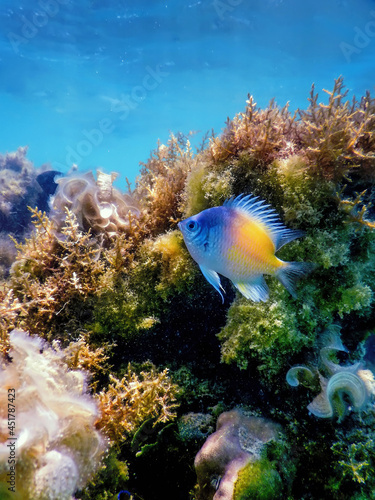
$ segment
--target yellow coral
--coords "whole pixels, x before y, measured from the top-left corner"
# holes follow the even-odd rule
[[[315,172],[327,179],[340,180],[351,167],[357,167],[359,160],[363,163],[363,167],[369,171],[374,164],[373,141],[373,127],[375,103],[368,93],[359,103],[354,98],[352,102],[345,100],[348,92],[344,90],[343,78],[339,77],[335,82],[333,91],[323,90],[328,96],[328,104],[317,102],[318,97],[313,84],[310,95],[310,107],[305,111],[299,110],[300,120],[297,134],[302,148],[310,164],[314,166]]]
[[[69,310],[77,300],[85,300],[89,295],[100,292],[100,279],[104,271],[103,263],[99,259],[101,250],[96,241],[91,240],[89,234],[83,234],[80,230],[75,215],[67,210],[66,224],[62,230],[62,237],[57,236],[54,224],[45,215],[36,210],[32,210],[34,219],[35,231],[30,238],[21,244],[17,244],[18,254],[17,260],[12,267],[10,283],[14,293],[24,307],[20,311],[17,326],[27,329],[32,333],[47,334],[54,328],[59,319],[69,314]]]
[[[113,442],[121,442],[131,433],[135,431],[146,419],[153,418],[155,425],[160,422],[166,422],[176,417],[175,409],[177,408],[176,397],[178,390],[178,386],[172,382],[168,374],[168,368],[158,373],[153,365],[149,371],[142,371],[139,376],[134,371],[129,363],[126,375],[120,380],[110,374],[111,385],[97,396],[101,410],[101,417],[97,423],[97,428],[102,430]]]
[[[63,359],[71,370],[83,370],[87,372],[92,376],[93,380],[90,381],[90,388],[95,390],[97,383],[96,377],[101,374],[106,372],[109,368],[107,364],[109,357],[106,353],[110,348],[107,344],[101,347],[93,349],[89,346],[88,341],[89,333],[81,334],[78,340],[70,342],[68,346],[62,350]],[[60,350],[60,341],[55,340],[52,344],[55,348]]]
[[[310,107],[305,111],[300,109],[292,115],[289,111],[287,105],[282,108],[277,107],[273,99],[265,110],[258,109],[253,98],[249,94],[245,111],[236,115],[232,121],[228,119],[225,130],[220,137],[210,139],[209,154],[214,164],[221,164],[246,155],[260,167],[267,167],[275,160],[288,159],[296,155],[301,156],[309,167],[309,171],[317,178],[339,181],[353,168],[361,168],[369,178],[373,178],[373,168],[375,164],[374,145],[374,121],[375,101],[368,92],[358,103],[354,98],[352,102],[345,100],[348,92],[344,90],[343,77],[336,80],[332,91],[324,90],[328,97],[328,103],[318,102],[318,96],[313,85],[310,94]]]
[[[166,234],[159,236],[150,246],[149,250],[156,256],[157,260],[161,260],[161,274],[160,281],[156,288],[160,292],[167,291],[172,285],[178,287],[179,283],[184,282],[191,274],[190,264],[188,255],[182,244],[182,234],[178,231],[173,231]]]
[[[231,157],[238,156],[240,152],[247,152],[260,162],[266,164],[278,157],[283,157],[292,150],[293,152],[292,139],[293,124],[297,114],[291,115],[286,104],[282,109],[278,108],[273,99],[265,110],[259,110],[253,98],[249,93],[245,112],[237,114],[232,121],[228,119],[226,128],[221,137],[210,139],[210,151],[212,158],[215,162],[224,161]]]
[[[353,199],[346,199],[342,197],[344,191],[346,186],[344,186],[340,191],[336,193],[336,197],[339,203],[339,207],[348,215],[349,222],[357,223],[362,226],[365,226],[371,228],[375,228],[375,222],[367,219],[365,217],[369,208],[371,207],[371,203],[365,204],[364,200],[367,190],[365,190],[360,193],[355,193],[356,197]]]
[[[12,290],[4,287],[4,290],[0,290],[0,356],[5,357],[9,349],[9,332],[15,327],[17,318],[20,312],[26,313],[23,306],[15,296]]]
[[[147,232],[153,235],[159,234],[168,229],[175,227],[181,216],[181,209],[180,205],[187,175],[193,162],[193,155],[189,141],[180,135],[176,136],[172,134],[167,145],[158,145],[158,147],[152,154],[148,162],[142,164],[141,175],[137,182],[137,185],[134,193],[143,207],[144,222]]]

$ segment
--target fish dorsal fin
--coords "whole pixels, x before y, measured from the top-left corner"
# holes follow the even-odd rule
[[[224,206],[238,210],[265,226],[275,246],[276,251],[284,245],[289,242],[304,235],[302,231],[288,229],[280,220],[276,211],[257,196],[247,195],[242,194],[236,197],[232,197],[224,202],[223,206]]]
[[[269,294],[268,287],[262,275],[251,281],[247,282],[233,282],[234,286],[238,289],[245,298],[253,300],[254,302],[267,301]]]
[[[223,304],[224,302],[224,297],[222,293],[222,292],[226,293],[221,284],[219,275],[213,270],[207,268],[201,265],[199,265],[200,269],[202,273],[206,279],[218,292],[221,296]]]

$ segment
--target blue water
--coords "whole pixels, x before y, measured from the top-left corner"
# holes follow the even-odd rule
[[[217,134],[223,129],[225,120],[243,109],[249,92],[259,105],[264,107],[273,96],[282,107],[289,100],[291,108],[306,107],[310,86],[314,81],[317,89],[332,88],[334,79],[343,74],[351,95],[362,96],[367,89],[373,91],[375,82],[375,2],[368,0],[277,0],[153,1],[45,0],[0,0],[0,112],[1,116],[0,153],[11,151],[22,145],[29,145],[29,157],[37,166],[49,162],[54,169],[67,172],[73,162],[83,171],[101,166],[105,171],[117,171],[122,174],[117,183],[124,187],[126,175],[133,183],[139,170],[139,162],[146,160],[159,141],[166,142],[170,133],[196,131],[195,142],[213,128]]]

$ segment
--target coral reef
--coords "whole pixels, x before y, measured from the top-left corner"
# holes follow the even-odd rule
[[[190,413],[184,415],[179,419],[178,423],[179,435],[182,440],[189,441],[195,439],[202,439],[206,437],[213,432],[213,418],[211,414],[194,413],[190,412]]]
[[[97,405],[92,397],[85,393],[85,374],[78,370],[70,370],[62,360],[61,352],[53,350],[39,338],[29,336],[24,332],[14,329],[10,335],[10,350],[11,362],[4,364],[0,372],[1,384],[1,441],[0,448],[1,476],[0,481],[2,489],[6,484],[7,462],[9,454],[8,439],[8,390],[12,389],[14,396],[15,420],[14,435],[16,439],[16,488],[19,498],[32,500],[43,499],[70,500],[77,489],[84,486],[99,466],[106,446],[105,438],[95,429],[94,424],[99,415]]]
[[[253,98],[249,94],[245,112],[239,114],[232,120],[228,120],[226,128],[220,138],[212,138],[209,150],[212,160],[216,163],[227,161],[245,154],[258,163],[269,166],[276,160],[280,160],[299,155],[303,157],[307,164],[306,172],[313,169],[316,176],[329,180],[341,181],[344,175],[353,168],[362,170],[363,174],[372,176],[371,171],[374,164],[374,150],[375,102],[368,91],[359,102],[355,99],[351,102],[346,99],[349,90],[344,90],[343,77],[338,77],[332,91],[323,90],[328,96],[328,103],[318,102],[318,96],[313,84],[309,99],[310,104],[307,110],[301,110],[291,115],[287,106],[280,109],[272,99],[266,110],[258,110]]]
[[[138,180],[134,194],[142,206],[145,216],[143,221],[146,231],[155,236],[171,228],[175,228],[182,214],[181,203],[187,175],[191,168],[196,162],[188,139],[181,134],[176,136],[172,134],[167,145],[159,144],[157,148],[152,154],[147,163],[142,163],[141,174]]]
[[[60,237],[56,235],[55,226],[45,215],[38,211],[33,211],[35,231],[25,242],[17,245],[18,257],[11,270],[11,278],[10,282],[15,297],[23,306],[16,325],[29,331],[49,338],[61,328],[65,328],[69,320],[74,323],[74,319],[83,302],[92,294],[97,293],[101,289],[100,281],[103,270],[103,263],[99,260],[100,248],[96,243],[91,240],[89,234],[80,232],[75,215],[68,211],[65,225],[62,229]]]
[[[286,378],[290,386],[298,386],[301,380],[308,387],[314,387],[314,378],[319,377],[319,382],[321,387],[321,391],[307,407],[309,411],[317,417],[326,418],[330,418],[337,414],[339,418],[339,421],[343,419],[347,411],[348,407],[356,411],[362,411],[369,404],[375,393],[375,381],[374,376],[371,370],[365,369],[363,363],[356,363],[352,365],[343,366],[333,362],[329,358],[330,351],[347,351],[343,345],[339,336],[339,328],[333,328],[330,333],[327,331],[325,336],[329,338],[326,345],[320,349],[320,353],[322,369],[326,374],[327,378],[323,376],[321,372],[316,371],[315,376],[312,370],[303,366],[297,366],[289,369]]]
[[[368,92],[363,98],[350,100],[340,77],[321,99],[312,87],[307,108],[293,113],[272,103],[260,110],[249,95],[245,110],[227,122],[225,130],[193,153],[188,137],[173,134],[166,144],[159,144],[142,167],[134,189],[124,194],[113,187],[114,174],[76,174],[58,180],[54,214],[42,214],[39,193],[45,201],[55,188],[54,174],[45,167],[35,170],[26,158],[24,149],[1,157],[0,221],[6,221],[6,243],[1,243],[0,342],[2,377],[19,365],[12,330],[26,329],[35,339],[19,334],[38,363],[38,377],[16,387],[20,415],[25,411],[20,402],[54,370],[63,372],[54,387],[76,377],[75,389],[81,391],[71,405],[74,416],[87,400],[88,424],[64,428],[62,434],[74,436],[63,445],[50,441],[49,413],[36,424],[40,446],[35,451],[36,460],[34,469],[20,459],[16,469],[23,484],[40,496],[41,489],[58,491],[61,485],[52,472],[57,467],[72,479],[66,483],[70,495],[83,499],[112,500],[122,489],[143,500],[218,497],[227,485],[233,498],[330,498],[334,500],[372,498],[375,485],[374,463],[375,415],[373,410],[375,250],[375,101]],[[205,280],[190,257],[177,223],[242,193],[258,196],[269,204],[288,228],[306,235],[281,248],[277,255],[284,261],[315,262],[316,270],[299,283],[294,298],[275,280],[266,280],[271,293],[267,302],[255,303],[241,296],[224,277],[225,304]],[[207,447],[216,445],[217,456],[245,458],[227,482],[225,464],[211,472],[211,464],[198,460],[199,487],[194,490],[196,479],[192,465],[199,449]],[[282,439],[267,441],[250,439],[255,455],[241,448],[240,439],[251,434],[250,422],[267,422],[282,425]],[[111,446],[101,468],[93,477],[77,463],[76,451],[87,438],[82,460],[92,453],[94,469],[100,456],[90,447],[99,442],[99,431],[106,434]],[[341,339],[324,334],[341,324]],[[85,378],[91,396],[82,394],[82,382]],[[212,424],[221,413],[219,429],[213,433]],[[305,386],[294,390],[284,381],[288,372],[288,382]],[[18,234],[13,211],[24,227]],[[251,416],[229,409],[247,407]],[[24,361],[17,373],[26,373],[29,365]],[[32,218],[34,224],[28,235],[24,228]],[[335,418],[317,418],[306,410],[307,405],[317,415]],[[26,456],[35,449],[21,447]],[[20,499],[30,495],[20,488]],[[40,338],[52,343],[54,352]]]
[[[198,480],[198,490],[197,499],[202,500],[235,499],[246,498],[243,494],[243,490],[247,488],[249,481],[245,481],[242,474],[241,483],[247,482],[240,486],[236,484],[242,471],[250,464],[259,463],[263,447],[267,442],[277,439],[281,428],[276,424],[260,417],[248,416],[238,410],[232,410],[221,414],[217,422],[216,431],[210,435],[196,457],[194,462]],[[268,481],[265,474],[253,479],[257,484],[254,488],[260,488],[263,481]],[[274,496],[268,496],[267,498],[277,498],[277,490],[282,491],[281,480],[272,492]],[[273,472],[278,475],[277,471],[272,467]],[[237,488],[241,493],[234,493]]]
[[[98,399],[101,412],[101,416],[97,423],[97,427],[102,430],[113,442],[121,442],[147,419],[152,418],[154,425],[160,422],[166,422],[176,417],[176,397],[178,390],[178,386],[172,382],[168,374],[168,368],[158,374],[153,366],[149,371],[142,371],[138,377],[129,364],[126,375],[120,380],[113,376],[110,376],[111,383],[107,389],[98,394]]]
[[[27,207],[37,207],[42,210],[48,210],[48,200],[50,192],[42,187],[38,179],[49,166],[44,165],[37,169],[34,166],[26,157],[28,147],[20,147],[17,151],[3,155],[0,154],[0,278],[7,277],[11,264],[14,260],[16,255],[14,244],[10,241],[9,234],[13,235],[14,237],[21,238],[30,231],[31,221],[31,214]]]
[[[198,492],[197,496],[198,500],[213,499],[239,499],[252,498],[250,491],[259,493],[253,498],[260,498],[264,499],[279,498],[283,489],[281,478],[274,464],[265,458],[261,458],[266,443],[277,439],[280,431],[280,426],[270,421],[260,417],[248,416],[240,410],[234,410],[220,414],[218,419],[215,432],[210,435],[196,457],[194,463],[198,481]],[[266,487],[267,493],[263,492]]]
[[[245,112],[236,117],[212,148],[229,150],[222,142],[228,134],[232,141],[234,131],[239,134],[241,147],[231,150],[231,156],[211,154],[212,158],[203,170],[191,171],[187,182],[196,186],[198,179],[202,190],[211,194],[215,190],[223,203],[223,197],[247,191],[266,199],[282,216],[290,228],[303,229],[307,237],[290,244],[281,250],[280,257],[285,260],[302,260],[316,262],[316,270],[308,279],[300,283],[297,301],[289,300],[278,286],[269,281],[271,301],[255,306],[246,300],[236,299],[228,310],[228,322],[219,334],[222,345],[222,359],[226,362],[235,362],[242,368],[246,368],[250,360],[262,370],[266,367],[267,377],[277,377],[281,368],[299,352],[314,345],[317,333],[323,331],[339,317],[349,323],[351,317],[370,318],[375,284],[372,262],[368,257],[374,250],[375,236],[371,228],[371,213],[372,182],[369,178],[374,155],[370,147],[361,157],[362,143],[372,144],[373,114],[373,101],[368,94],[359,102],[347,103],[342,80],[338,79],[330,96],[328,105],[317,102],[317,96],[313,93],[308,110],[299,114],[299,119],[285,116],[286,111],[271,107],[268,115],[273,136],[279,132],[281,143],[272,139],[267,145],[275,144],[272,158],[258,157],[258,146],[250,129],[258,124],[252,100]],[[331,155],[322,133],[327,133],[327,141],[335,141],[341,134],[351,140],[334,142],[335,152]],[[200,202],[197,208],[187,203],[187,213],[196,213],[201,207]],[[361,197],[355,194],[358,185],[362,194],[364,186],[368,188],[366,194]],[[280,115],[284,117],[286,128],[278,126]],[[289,149],[282,141],[286,137]],[[340,189],[346,184],[345,193]]]
[[[36,180],[37,172],[34,168],[33,164],[26,158],[27,151],[27,147],[20,147],[16,152],[0,155],[0,225],[1,231],[5,233],[22,234],[24,230],[30,222],[30,216],[27,209],[27,206],[35,207],[38,203],[39,196],[42,190]]]

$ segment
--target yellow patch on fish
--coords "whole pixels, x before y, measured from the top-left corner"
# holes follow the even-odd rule
[[[240,292],[247,298],[257,301],[265,301],[268,297],[268,288],[263,277],[264,274],[275,275],[291,293],[295,297],[294,281],[301,276],[306,274],[312,269],[313,265],[308,263],[294,262],[284,262],[276,257],[275,252],[283,245],[304,234],[301,232],[288,229],[279,220],[275,211],[256,197],[240,195],[236,198],[232,198],[226,201],[223,206],[208,209],[179,223],[187,248],[206,278],[222,296],[223,291],[218,273],[229,278]]]
[[[264,224],[256,221],[248,220],[249,218],[241,214],[238,214],[235,227],[231,230],[233,245],[228,248],[227,257],[229,261],[233,264],[233,271],[237,265],[237,272],[244,273],[252,267],[255,270],[263,271],[263,273],[270,274],[283,263],[275,256],[275,246]]]

